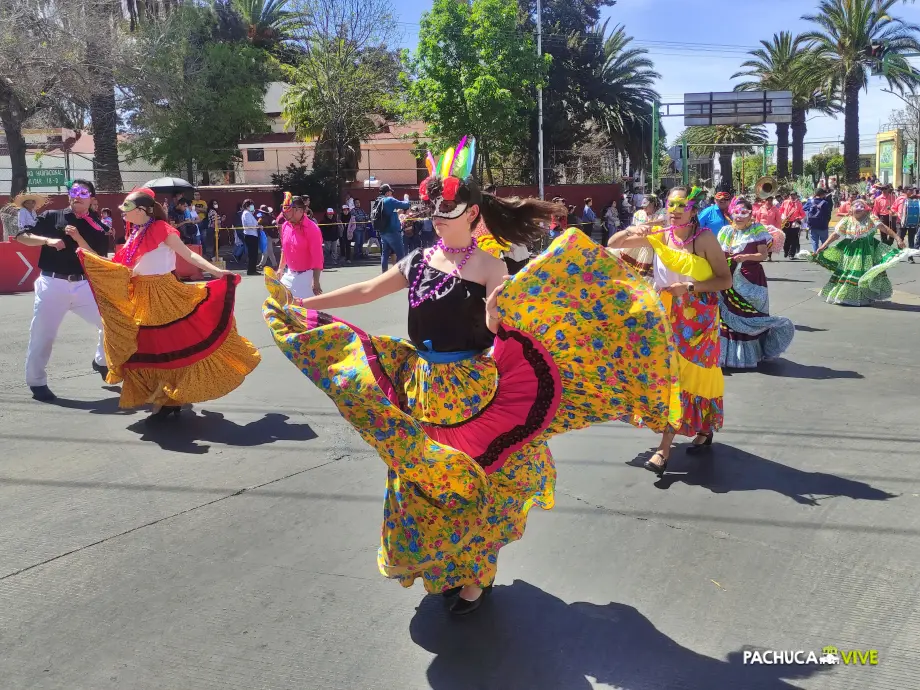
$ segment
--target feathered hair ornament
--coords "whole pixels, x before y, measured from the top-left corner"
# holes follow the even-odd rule
[[[474,167],[476,148],[475,138],[464,136],[457,145],[446,150],[436,161],[432,153],[428,150],[425,161],[429,176],[420,185],[420,195],[423,200],[429,200],[428,190],[434,178],[439,178],[440,188],[445,199],[453,200],[460,187],[471,175]]]

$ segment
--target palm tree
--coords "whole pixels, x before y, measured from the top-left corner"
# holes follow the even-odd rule
[[[596,62],[595,78],[593,82],[598,86],[589,103],[589,109],[595,130],[602,134],[612,148],[629,156],[630,160],[643,166],[651,160],[651,104],[660,97],[654,87],[661,75],[655,71],[653,62],[647,57],[648,50],[629,46],[634,39],[626,33],[623,25],[616,25],[608,35],[606,23],[593,27],[589,35],[588,45],[599,45],[603,48]],[[662,129],[660,136],[665,136]]]
[[[293,33],[305,24],[298,14],[287,9],[292,0],[231,0],[231,6],[240,16],[247,27],[249,40],[255,47],[270,49],[275,47],[287,40],[291,39]]]
[[[881,45],[887,49],[885,77],[890,88],[903,92],[920,86],[920,74],[907,63],[904,54],[920,52],[920,27],[891,16],[892,7],[901,0],[821,0],[816,14],[803,16],[804,20],[814,22],[820,29],[803,34],[802,38],[811,43],[817,56],[821,58],[819,74],[827,88],[841,95],[844,105],[845,126],[844,141],[844,154],[847,182],[856,183],[859,176],[859,91],[867,86],[871,70],[879,68],[878,60],[871,56],[872,46]]]
[[[823,92],[821,57],[806,48],[806,42],[803,38],[784,31],[774,35],[771,41],[761,40],[761,48],[749,52],[752,57],[741,65],[745,70],[735,73],[732,78],[748,77],[755,80],[743,82],[735,87],[735,91],[791,91],[793,96],[792,124],[792,173],[794,177],[803,173],[804,137],[807,130],[806,117],[809,110],[818,110],[825,114],[834,114],[839,111],[839,104]],[[790,123],[777,123],[777,176],[782,179],[788,177]]]
[[[733,183],[732,158],[733,154],[749,154],[755,152],[755,147],[762,146],[767,142],[767,132],[762,125],[716,125],[714,126],[696,126],[687,128],[675,141],[679,141],[685,137],[688,144],[697,155],[711,155],[719,152],[721,172],[720,190],[731,191]]]

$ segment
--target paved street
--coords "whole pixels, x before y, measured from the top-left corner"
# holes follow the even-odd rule
[[[652,434],[621,425],[597,427],[556,439],[552,445],[559,471],[557,507],[531,516],[526,537],[503,551],[494,595],[473,618],[452,620],[438,597],[425,597],[421,585],[407,591],[378,575],[375,563],[385,468],[324,397],[276,350],[261,319],[262,279],[244,278],[236,304],[239,327],[262,351],[264,361],[242,387],[226,398],[199,406],[162,432],[145,429],[143,412],[119,412],[116,388],[103,386],[90,367],[95,336],[83,322],[69,315],[55,347],[49,383],[61,400],[49,406],[31,401],[22,373],[32,306],[31,294],[0,297],[0,687],[79,690],[216,688],[509,690],[811,688],[851,690],[920,688],[920,444],[917,359],[920,328],[920,266],[900,265],[891,275],[897,290],[893,304],[878,308],[831,307],[816,295],[828,273],[808,263],[767,264],[773,309],[797,323],[796,339],[784,360],[726,378],[726,428],[711,459],[690,459],[678,450],[662,481],[639,467],[656,441]],[[744,666],[744,649],[815,650],[828,645],[879,652],[879,666]],[[341,314],[370,331],[404,336],[405,294]],[[374,267],[325,272],[326,290],[376,273]]]

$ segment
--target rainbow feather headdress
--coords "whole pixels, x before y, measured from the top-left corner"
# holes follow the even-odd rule
[[[429,176],[420,184],[420,195],[423,200],[428,200],[427,186],[430,179],[439,177],[443,184],[444,198],[452,199],[461,183],[467,180],[472,173],[474,167],[476,150],[476,142],[474,137],[464,136],[457,145],[446,150],[436,162],[430,150],[426,154],[426,166]],[[452,177],[457,182],[447,184]]]

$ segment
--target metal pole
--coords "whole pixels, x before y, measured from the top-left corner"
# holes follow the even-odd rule
[[[660,116],[659,109],[659,104],[656,99],[652,104],[652,127],[651,176],[650,194],[655,194],[658,188],[659,174],[659,158],[658,154],[659,142],[659,120]]]
[[[544,158],[543,135],[543,90],[541,85],[537,92],[538,119],[538,193],[541,200],[545,199],[544,176]],[[536,4],[537,24],[537,54],[538,58],[542,57],[542,4],[541,0],[537,0]]]
[[[686,138],[683,136],[681,144],[682,172],[682,185],[686,186],[689,185],[689,165],[688,144]]]

